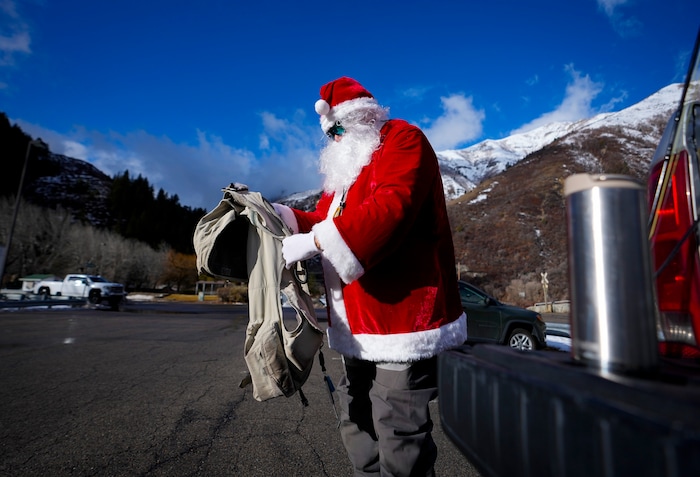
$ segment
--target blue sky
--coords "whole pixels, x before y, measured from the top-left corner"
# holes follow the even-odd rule
[[[700,22],[700,3],[696,0],[495,0],[480,2],[445,0],[391,2],[378,0],[343,2],[320,1],[145,0],[0,0],[0,110],[30,135],[46,140],[52,151],[89,161],[109,175],[125,171],[145,176],[156,187],[178,196],[182,205],[212,209],[219,200],[221,186],[240,181],[270,198],[320,187],[316,156],[326,140],[313,108],[321,85],[340,76],[350,76],[361,82],[394,116],[422,126],[436,150],[460,149],[487,139],[497,139],[553,121],[571,121],[625,108],[672,83],[683,82]]]

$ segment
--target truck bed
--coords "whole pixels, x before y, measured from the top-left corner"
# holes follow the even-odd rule
[[[700,475],[700,366],[690,366],[665,360],[653,375],[636,377],[616,375],[603,376],[573,360],[568,353],[541,351],[527,353],[496,345],[461,346],[441,354],[439,358],[440,411],[443,428],[450,438],[484,476],[621,476],[681,476],[696,477]]]

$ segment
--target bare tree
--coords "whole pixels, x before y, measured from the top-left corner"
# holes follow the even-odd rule
[[[123,237],[115,233],[78,222],[64,209],[46,209],[27,203],[22,203],[6,265],[6,273],[12,282],[22,276],[35,273],[49,273],[57,275],[79,272],[100,274],[111,280],[123,283],[129,288],[158,288],[160,277],[164,275],[166,262],[170,252],[166,249],[155,250],[145,243]],[[5,198],[0,200],[0,243],[7,243],[8,229],[14,201]]]

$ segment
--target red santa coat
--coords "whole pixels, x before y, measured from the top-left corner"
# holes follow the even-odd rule
[[[331,194],[323,194],[314,212],[294,211],[300,233],[313,230],[321,248],[330,310],[329,346],[344,355],[377,362],[408,362],[431,357],[448,348],[463,344],[467,336],[466,319],[461,306],[456,280],[454,250],[437,158],[427,139],[419,129],[401,120],[390,120],[382,128],[380,146],[346,193],[344,209],[339,217],[333,217],[342,198]]]

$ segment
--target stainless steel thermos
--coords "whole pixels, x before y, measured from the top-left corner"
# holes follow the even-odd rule
[[[604,372],[642,373],[654,369],[658,363],[658,346],[656,326],[657,311],[647,230],[647,217],[644,185],[629,177],[618,175],[575,174],[566,179],[564,189],[566,201],[571,303],[572,358]]]

